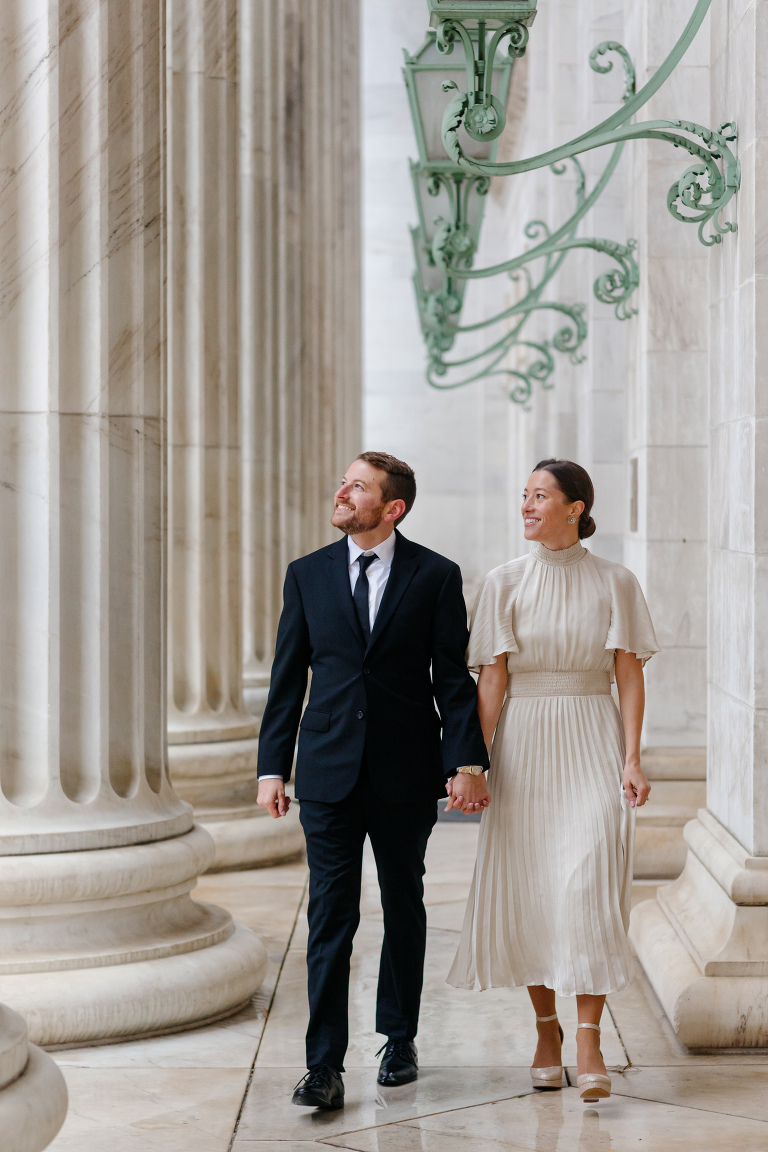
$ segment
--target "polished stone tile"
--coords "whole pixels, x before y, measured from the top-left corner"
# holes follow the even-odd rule
[[[177,1034],[124,1043],[75,1048],[53,1053],[56,1062],[63,1068],[236,1068],[249,1069],[266,1020],[266,1004],[255,1003],[230,1019],[202,1028]]]
[[[457,937],[455,942],[458,947],[458,938],[462,929],[466,904],[465,898],[458,901],[450,898],[450,892],[440,894],[448,898],[438,899],[433,899],[427,906],[429,928],[455,933]]]
[[[287,940],[292,930],[299,900],[307,880],[307,866],[302,862],[271,869],[262,869],[205,875],[200,878],[193,894],[195,899],[223,906],[240,922],[260,933],[277,940]]]
[[[329,1147],[326,1142],[309,1141],[263,1141],[237,1140],[234,1146],[239,1152],[321,1152]]]
[[[214,1069],[85,1069],[68,1067],[64,1069],[70,1101],[69,1112],[63,1128],[49,1148],[49,1152],[227,1152],[248,1075],[246,1070]]]
[[[761,1122],[615,1096],[596,1107],[584,1107],[574,1088],[559,1093],[537,1094],[458,1111],[447,1112],[374,1130],[351,1132],[327,1139],[330,1144],[363,1152],[500,1152],[505,1149],[527,1152],[610,1152],[637,1149],[641,1152],[695,1152],[706,1149],[718,1152],[763,1152],[768,1143],[768,1125]]]
[[[477,1104],[531,1091],[528,1070],[501,1068],[480,1068],[454,1067],[425,1069],[415,1083],[398,1088],[382,1089],[376,1083],[374,1069],[355,1069],[345,1074],[346,1102],[343,1111],[322,1112],[294,1107],[291,1103],[292,1089],[304,1073],[302,1065],[292,1069],[265,1068],[257,1065],[246,1099],[234,1147],[239,1152],[242,1142],[278,1140],[308,1141],[323,1140],[343,1132],[378,1126],[427,1115],[449,1108],[471,1108]]]
[[[713,1112],[723,1112],[768,1123],[768,1068],[764,1065],[735,1067],[690,1066],[686,1067],[630,1068],[623,1075],[614,1078],[614,1090],[617,1094]]]

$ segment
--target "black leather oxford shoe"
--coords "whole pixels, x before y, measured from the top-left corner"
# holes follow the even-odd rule
[[[417,1079],[418,1075],[418,1069],[417,1048],[413,1042],[401,1039],[391,1039],[379,1051],[384,1053],[377,1078],[378,1084],[386,1086],[397,1086],[409,1083]]]
[[[344,1086],[340,1072],[328,1065],[321,1065],[314,1069],[311,1069],[295,1088],[292,1099],[292,1104],[328,1110],[334,1110],[344,1108]]]

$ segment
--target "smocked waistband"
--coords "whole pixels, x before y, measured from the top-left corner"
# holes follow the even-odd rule
[[[507,697],[569,696],[611,695],[611,678],[608,672],[595,671],[557,672],[544,671],[540,672],[513,672],[508,679]]]

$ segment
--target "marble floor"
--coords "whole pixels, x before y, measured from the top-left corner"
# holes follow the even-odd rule
[[[383,1039],[372,1031],[381,918],[372,859],[367,857],[361,926],[355,944],[350,1012],[353,1041],[347,1060],[347,1106],[339,1113],[316,1113],[290,1106],[291,1089],[304,1072],[306,868],[301,862],[277,868],[206,876],[195,895],[228,907],[237,919],[258,931],[269,950],[268,979],[251,1007],[230,1021],[174,1036],[55,1053],[70,1088],[70,1113],[50,1152],[305,1152],[328,1147],[374,1152],[630,1152],[768,1152],[768,1054],[743,1052],[691,1055],[679,1046],[642,974],[630,989],[611,997],[604,1023],[603,1050],[613,1075],[613,1097],[597,1106],[584,1107],[573,1088],[546,1094],[532,1093],[527,1069],[534,1046],[532,1015],[524,989],[477,994],[450,989],[443,980],[455,947],[471,871],[478,825],[439,823],[430,843],[426,882],[430,929],[420,1040],[422,1073],[417,1083],[393,1090],[377,1088],[375,1053]],[[563,1000],[558,1007],[567,1035],[565,1054],[570,1079],[575,1081],[574,1004]],[[654,896],[654,884],[636,884],[635,900]]]

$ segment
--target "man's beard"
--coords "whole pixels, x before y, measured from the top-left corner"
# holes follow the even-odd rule
[[[383,518],[385,505],[381,504],[379,508],[372,510],[366,514],[355,510],[350,518],[346,518],[343,524],[335,524],[335,517],[339,507],[350,508],[350,505],[340,505],[333,511],[332,524],[347,535],[353,535],[376,529],[381,523]]]

